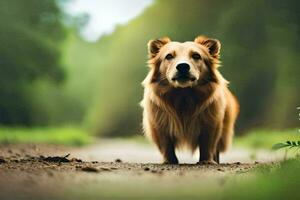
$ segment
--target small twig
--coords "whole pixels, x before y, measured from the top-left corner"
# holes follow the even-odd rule
[[[70,156],[70,153],[66,155],[63,157],[66,158]]]

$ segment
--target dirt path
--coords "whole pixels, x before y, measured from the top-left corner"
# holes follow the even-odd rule
[[[124,199],[126,196],[130,199],[142,197],[147,194],[154,197],[159,194],[162,195],[166,191],[180,188],[180,191],[186,187],[185,183],[206,184],[221,185],[226,182],[227,177],[238,174],[243,174],[261,163],[269,163],[282,158],[282,154],[276,154],[265,151],[250,152],[249,150],[241,149],[235,149],[221,156],[222,165],[195,165],[197,159],[197,155],[192,156],[187,153],[180,153],[179,156],[181,163],[189,163],[178,165],[164,165],[160,164],[160,156],[156,150],[152,145],[126,140],[101,140],[101,142],[91,146],[76,149],[58,146],[44,145],[10,145],[0,147],[0,199],[88,199],[83,197],[91,195],[89,199],[109,198],[111,197]],[[183,195],[185,190],[179,193]]]
[[[96,144],[83,149],[79,149],[72,151],[72,155],[83,159],[88,161],[99,160],[106,162],[112,162],[118,158],[125,162],[136,163],[161,163],[161,157],[157,149],[153,145],[146,142],[139,142],[128,140],[117,139],[111,140],[107,140],[103,139]],[[248,163],[253,163],[256,161],[262,163],[266,163],[278,160],[283,158],[282,152],[277,152],[262,150],[252,150],[240,148],[234,148],[229,151],[221,155],[220,159],[222,163],[233,163],[237,162]],[[192,164],[197,162],[199,155],[197,151],[193,156],[188,152],[177,152],[178,158],[179,156],[180,163],[187,163]]]

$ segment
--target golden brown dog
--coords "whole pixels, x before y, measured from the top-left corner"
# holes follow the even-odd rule
[[[149,41],[148,46],[150,71],[143,82],[144,90],[144,97],[141,103],[144,110],[143,115],[143,126],[146,135],[154,141],[164,158],[165,163],[177,164],[178,160],[175,153],[175,149],[182,146],[185,146],[194,152],[198,146],[200,150],[200,157],[199,162],[213,164],[219,161],[219,151],[224,151],[231,145],[234,129],[235,121],[239,111],[239,106],[237,101],[227,87],[228,83],[222,76],[218,70],[219,62],[219,56],[221,44],[218,40],[208,38],[204,36],[199,36],[192,42],[183,42],[185,43],[174,42],[167,38],[158,39]]]

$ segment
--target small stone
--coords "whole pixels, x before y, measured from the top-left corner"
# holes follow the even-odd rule
[[[111,169],[106,167],[101,167],[100,169],[104,171],[111,171]]]
[[[80,159],[76,158],[73,158],[69,160],[72,162],[84,162]]]
[[[0,164],[2,164],[6,162],[4,159],[0,158]]]
[[[45,158],[42,158],[42,160],[48,162],[52,162],[59,163],[59,164],[63,162],[70,162],[70,160],[66,158],[71,154],[67,154],[67,155],[62,157],[60,156],[52,156],[54,157],[50,156]]]
[[[145,171],[149,171],[151,169],[149,167],[145,167],[144,170]]]
[[[88,166],[81,168],[82,171],[89,172],[99,172],[99,170],[97,168],[89,166]]]

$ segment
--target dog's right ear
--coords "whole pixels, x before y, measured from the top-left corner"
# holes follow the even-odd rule
[[[219,58],[220,51],[221,47],[221,45],[220,41],[216,39],[208,38],[205,36],[201,35],[196,38],[195,38],[194,42],[198,43],[199,44],[203,45],[208,48],[210,55],[215,58]]]
[[[160,39],[150,40],[148,43],[148,54],[150,59],[155,57],[161,48],[162,47],[166,44],[172,41],[167,37],[165,37]]]

